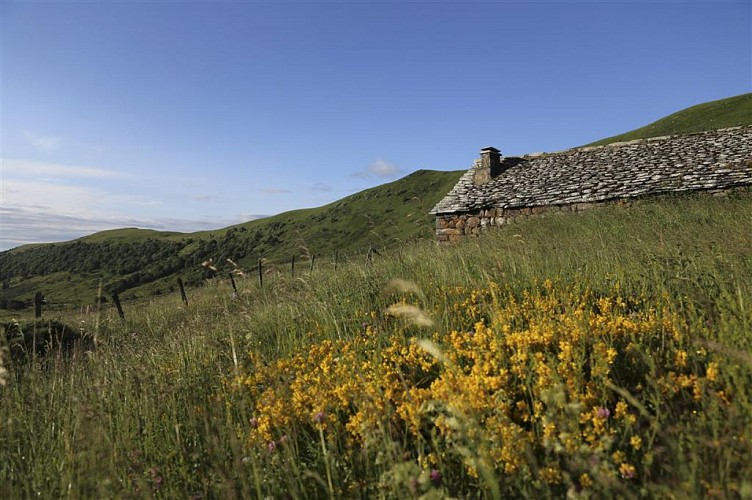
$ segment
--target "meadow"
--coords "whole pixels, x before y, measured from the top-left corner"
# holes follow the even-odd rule
[[[294,279],[281,262],[260,287],[252,268],[237,274],[238,296],[224,277],[188,291],[188,305],[176,294],[127,304],[125,322],[105,303],[92,313],[54,311],[55,318],[90,336],[97,349],[13,361],[4,348],[0,382],[0,498],[443,498],[572,497],[750,498],[752,489],[752,192],[719,197],[696,195],[645,200],[632,205],[604,207],[577,214],[553,214],[523,221],[453,246],[424,241],[335,265],[318,257],[312,270],[302,264]],[[224,262],[221,277],[235,266]]]

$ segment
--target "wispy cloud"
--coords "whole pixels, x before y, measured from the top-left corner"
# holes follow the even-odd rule
[[[245,213],[241,213],[236,216],[237,222],[247,222],[251,221],[265,218],[270,217],[270,215],[264,214],[255,214]]]
[[[353,174],[353,177],[364,179],[369,179],[374,177],[379,178],[392,178],[402,173],[401,169],[392,163],[379,159],[368,165],[364,171],[357,172]]]
[[[0,251],[26,244],[65,241],[74,239],[104,230],[131,227],[169,231],[186,232],[202,231],[216,229],[251,220],[261,216],[239,216],[234,219],[227,219],[212,217],[204,219],[156,218],[141,218],[115,215],[92,216],[87,214],[61,213],[48,207],[39,206],[33,207],[9,207],[4,204],[0,207]]]
[[[325,192],[333,192],[334,190],[332,187],[323,183],[317,183],[310,187],[311,192],[312,191]]]
[[[9,179],[4,175],[0,193],[3,206],[25,207],[54,209],[62,213],[71,212],[77,213],[90,209],[109,199],[106,193],[94,187],[68,184],[46,180]]]
[[[76,215],[62,214],[47,207],[10,207],[3,204],[0,208],[0,250],[4,250],[25,244],[64,241],[80,237],[101,230],[129,226],[125,221],[92,218]]]
[[[216,229],[263,217],[254,213],[234,216],[208,215],[209,210],[223,210],[223,197],[204,190],[212,188],[204,185],[201,190],[178,194],[172,184],[101,168],[5,158],[0,160],[2,179],[0,186],[0,251],[29,243],[40,243],[70,240],[102,230],[129,227],[188,232]]]
[[[189,197],[194,201],[202,202],[206,202],[215,201],[219,199],[219,196],[215,195],[194,195]]]
[[[33,146],[38,149],[44,151],[52,151],[60,148],[63,142],[61,137],[50,135],[39,135],[25,130],[24,135],[25,139]]]
[[[39,178],[39,177],[56,178],[102,179],[113,179],[127,177],[125,173],[105,169],[92,167],[61,164],[57,163],[39,162],[29,160],[6,158],[1,158],[0,165],[4,176],[10,175]]]
[[[270,194],[282,194],[291,193],[292,191],[287,189],[279,188],[264,188],[263,187],[262,192]]]
[[[152,207],[158,202],[140,196],[126,195],[109,192],[101,187],[67,183],[63,180],[44,180],[7,178],[4,171],[3,180],[0,191],[0,249],[5,249],[27,243],[35,243],[66,240],[89,234],[96,231],[121,227],[143,221],[117,215],[118,210],[112,207],[118,205],[124,205],[132,207]]]

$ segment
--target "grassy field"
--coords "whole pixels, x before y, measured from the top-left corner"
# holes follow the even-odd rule
[[[748,191],[723,198],[692,196],[643,201],[630,207],[603,207],[579,214],[556,214],[528,220],[452,247],[417,241],[376,257],[370,265],[362,258],[337,266],[322,258],[313,270],[302,269],[294,280],[286,273],[269,273],[261,290],[253,272],[238,278],[238,297],[223,277],[189,293],[187,306],[176,293],[128,305],[123,323],[107,303],[94,313],[55,312],[53,317],[91,336],[97,349],[14,361],[5,348],[0,376],[0,498],[227,498],[400,498],[609,497],[744,498],[752,496],[752,198]]]

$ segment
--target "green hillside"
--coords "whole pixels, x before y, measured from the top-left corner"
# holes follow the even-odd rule
[[[171,237],[178,237],[183,236],[183,233],[175,232],[167,232],[147,229],[131,228],[118,229],[102,231],[80,238],[80,241],[90,243],[104,242],[105,241],[112,242],[116,241],[125,242],[130,242],[141,241],[149,239],[168,239]]]
[[[336,251],[338,260],[361,259],[371,248],[382,251],[416,239],[433,239],[435,222],[428,212],[455,184],[463,171],[445,172],[420,170],[397,181],[366,190],[322,207],[292,211],[214,231],[191,233],[166,232],[131,228],[103,231],[71,242],[28,245],[0,253],[0,279],[2,286],[0,297],[0,315],[17,314],[31,306],[35,292],[43,289],[50,308],[87,304],[97,300],[100,283],[104,293],[118,292],[125,300],[155,296],[174,290],[178,276],[189,285],[201,285],[206,277],[235,270],[229,259],[243,270],[254,270],[260,258],[267,269],[273,271],[288,267],[293,254],[302,266],[309,266],[312,258],[319,262],[332,262]],[[666,117],[642,128],[597,142],[593,145],[657,136],[752,124],[752,93],[693,106]],[[201,265],[210,260],[216,271]]]
[[[632,131],[597,141],[587,145],[592,146],[652,137],[699,132],[743,125],[752,125],[752,92],[741,95],[700,104],[682,110],[660,119],[650,124]]]
[[[104,231],[69,242],[23,246],[0,254],[0,279],[3,283],[0,309],[19,311],[30,306],[37,290],[44,290],[49,307],[89,304],[96,300],[100,281],[105,293],[118,292],[126,299],[157,295],[173,289],[178,276],[190,285],[197,285],[214,273],[200,264],[211,259],[219,273],[234,269],[227,259],[246,269],[255,269],[258,260],[263,258],[268,268],[287,266],[293,255],[308,266],[311,255],[320,260],[331,260],[337,250],[339,259],[360,258],[371,248],[381,251],[407,241],[433,237],[433,219],[427,213],[455,184],[462,172],[443,172],[420,170],[397,181],[366,190],[322,207],[292,211],[214,231],[191,233],[164,232],[131,228]]]

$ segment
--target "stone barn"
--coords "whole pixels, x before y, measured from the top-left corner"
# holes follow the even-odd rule
[[[518,218],[553,211],[580,211],[602,203],[616,203],[651,195],[697,191],[724,192],[729,190],[752,185],[752,125],[698,133],[650,138],[599,146],[577,148],[553,153],[539,153],[516,157],[504,157],[498,149],[491,147],[481,149],[480,156],[454,187],[429,213],[436,215],[436,235],[439,242],[455,241],[466,235],[477,235],[487,228],[507,224]]]

